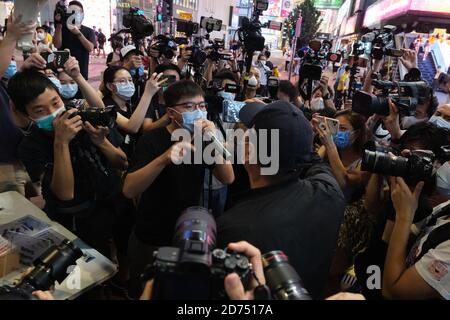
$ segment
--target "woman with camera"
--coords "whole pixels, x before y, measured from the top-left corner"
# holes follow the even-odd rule
[[[141,129],[152,99],[166,81],[166,79],[160,80],[163,74],[159,74],[154,73],[146,83],[144,92],[137,106],[131,105],[130,101],[135,92],[135,88],[132,77],[128,69],[121,67],[111,66],[104,71],[102,92],[104,96],[103,101],[106,106],[114,106],[117,113],[117,123],[119,131],[125,139],[123,148],[129,158],[133,155],[135,143],[137,142],[137,134]]]

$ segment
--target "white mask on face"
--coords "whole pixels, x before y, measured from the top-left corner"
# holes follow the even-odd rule
[[[251,87],[257,87],[258,82],[255,76],[252,76],[248,81],[248,86]]]
[[[310,104],[311,108],[311,110],[315,111],[319,111],[324,109],[325,108],[323,98],[319,97],[321,98],[314,98],[312,99]]]
[[[448,162],[447,162],[439,168],[436,174],[437,178],[437,189],[440,194],[448,199],[450,199],[450,163]]]
[[[45,38],[45,34],[42,32],[38,32],[37,35],[37,40],[39,41],[43,41]]]
[[[407,117],[403,117],[401,121],[402,127],[403,129],[407,129],[416,124],[419,123],[428,121],[428,118],[419,119],[414,116],[405,116]]]

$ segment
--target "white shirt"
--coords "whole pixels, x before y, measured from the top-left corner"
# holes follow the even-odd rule
[[[425,219],[424,227],[415,244],[412,248],[407,259],[407,263],[410,267],[413,263],[420,276],[446,300],[450,300],[450,240],[441,243],[433,249],[429,250],[421,259],[414,264],[414,260],[421,252],[422,247],[431,232],[438,227],[450,222],[450,216],[445,216],[438,218],[436,224],[428,227],[426,225],[431,218],[440,211],[440,209],[450,204],[450,200],[445,203],[440,205],[433,210],[433,214],[429,218]]]

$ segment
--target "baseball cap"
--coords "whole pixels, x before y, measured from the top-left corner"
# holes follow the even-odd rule
[[[314,155],[313,148],[313,139],[314,135],[311,125],[304,115],[303,112],[290,103],[283,101],[276,101],[266,106],[254,114],[253,118],[248,123],[247,127],[253,127],[258,131],[265,128],[269,132],[272,130],[278,130],[279,134],[279,151],[280,171],[289,171],[297,168],[302,164],[310,162]],[[244,106],[243,108],[250,108],[250,106]],[[268,143],[272,139],[267,139]],[[270,146],[266,149],[271,150]]]
[[[122,60],[129,54],[131,53],[135,53],[139,55],[143,55],[143,53],[137,49],[136,48],[134,45],[128,45],[124,47],[123,47],[120,52],[120,56]]]
[[[266,104],[258,102],[249,102],[244,105],[239,112],[239,118],[242,123],[249,128],[251,127],[251,123],[253,119],[256,115],[258,113],[264,108],[266,107]]]

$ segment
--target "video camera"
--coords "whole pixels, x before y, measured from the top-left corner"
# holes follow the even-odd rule
[[[222,87],[222,79],[216,79],[212,81],[212,85],[207,88],[205,93],[205,100],[208,105],[208,114],[213,115],[224,114],[224,122],[231,122],[225,120],[226,116],[225,115],[228,109],[232,104],[226,102],[222,97],[217,94],[219,91],[223,91],[227,93],[232,93],[238,95],[241,89],[239,85],[229,83]],[[235,102],[234,100],[230,102]]]
[[[321,40],[314,39],[309,42],[309,48],[304,52],[301,48],[298,52],[298,56],[303,59],[302,65],[300,71],[300,79],[320,80],[322,75],[322,65],[323,61],[330,61],[335,62],[340,61],[341,55],[331,52],[332,43],[327,40],[319,41]]]
[[[191,21],[183,21],[181,20],[177,22],[177,32],[180,32],[185,33],[186,37],[189,38],[194,34],[197,34],[199,31],[199,24]]]
[[[205,29],[208,34],[214,31],[221,31],[223,21],[221,20],[210,17],[206,17],[202,16],[201,18],[200,27],[204,29]]]
[[[205,48],[205,50],[211,50],[211,52],[207,55],[207,59],[208,58],[215,62],[219,62],[221,60],[225,60],[229,61],[233,58],[228,54],[224,54],[220,53],[219,49],[224,49],[224,40],[220,39],[215,39],[214,42],[210,41],[211,45]]]
[[[132,35],[134,41],[136,41],[152,35],[154,31],[153,25],[145,16],[143,11],[136,7],[132,7],[127,14],[123,15],[123,25],[125,28],[129,28]]]
[[[371,43],[370,53],[373,58],[377,60],[381,60],[383,56],[402,57],[403,53],[400,49],[395,49],[394,38],[394,34],[396,27],[391,25],[387,25],[380,29],[375,29],[361,37],[361,41],[364,43]]]
[[[216,241],[216,224],[213,216],[204,207],[190,207],[183,212],[176,223],[173,247],[162,247],[154,252],[154,261],[140,277],[144,281],[154,278],[152,300],[191,300],[222,299],[226,297],[224,289],[224,278],[229,274],[234,272],[238,274],[242,282],[247,285],[252,276],[252,271],[250,262],[244,255],[220,249],[214,249]]]
[[[69,14],[67,10],[66,2],[65,0],[61,0],[57,2],[55,7],[54,16],[55,18],[58,14],[61,18],[61,19],[59,23],[66,25],[67,21],[72,14],[72,13]],[[57,20],[55,19],[54,18],[55,24],[58,24]]]
[[[352,110],[367,117],[369,117],[375,114],[385,116],[389,116],[390,110],[388,101],[389,97],[398,108],[401,115],[414,115],[417,105],[425,103],[426,100],[431,99],[433,92],[426,82],[422,81],[416,82],[396,82],[373,80],[372,83],[376,88],[382,90],[382,94],[378,95],[371,94],[361,91],[355,92],[352,103]]]
[[[167,58],[168,59],[172,59],[175,55],[174,51],[178,50],[177,49],[177,43],[174,38],[170,38],[164,35],[158,35],[156,39],[157,39],[157,42],[150,47],[150,48],[155,50],[159,52],[159,57],[163,56]]]
[[[269,0],[256,0],[252,19],[245,17],[242,19],[242,23],[240,27],[237,31],[238,33],[239,41],[243,44],[246,55],[245,64],[246,62],[246,72],[249,73],[251,68],[251,62],[253,58],[253,54],[257,51],[261,51],[264,49],[265,39],[262,35],[262,25],[259,18],[263,11],[267,10],[269,5]]]
[[[14,287],[8,286],[0,287],[0,300],[32,300],[32,292],[38,290],[47,291],[56,283],[54,282],[62,283],[69,274],[68,269],[71,265],[76,265],[76,261],[83,255],[81,250],[68,240],[66,238],[61,244],[52,246],[33,262],[34,268],[30,273],[23,278],[19,284]]]

